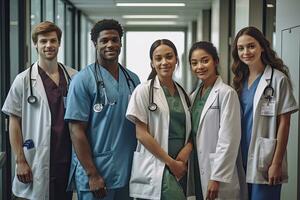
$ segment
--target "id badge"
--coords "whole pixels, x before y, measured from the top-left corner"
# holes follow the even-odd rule
[[[271,99],[272,100],[267,100],[262,103],[261,108],[261,115],[264,116],[274,116],[275,114],[275,107],[276,103],[275,100]]]

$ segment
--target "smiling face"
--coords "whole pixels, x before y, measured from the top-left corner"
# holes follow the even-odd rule
[[[39,34],[37,37],[37,41],[34,45],[35,49],[36,48],[40,59],[51,60],[56,59],[60,45],[57,35],[55,31],[46,33],[43,34]]]
[[[197,77],[197,78],[202,80],[204,82],[211,82],[215,80],[217,76],[217,73],[216,68],[218,64],[216,60],[215,62],[212,56],[204,50],[202,49],[196,49],[192,52],[191,57],[191,61],[190,59],[191,67],[193,72]]]
[[[263,65],[261,58],[261,55],[264,50],[263,49],[260,45],[258,41],[254,38],[248,35],[243,35],[241,36],[240,36],[237,42],[237,47],[239,59],[244,63],[250,67],[260,66]]]
[[[118,57],[120,53],[121,47],[122,46],[121,43],[120,37],[117,31],[115,30],[104,30],[99,33],[99,37],[97,39],[96,48],[98,53],[100,65],[101,64],[109,62],[118,62]]]
[[[153,58],[152,56],[151,66],[155,68],[157,75],[158,76],[160,80],[172,78],[175,67],[178,61],[174,51],[172,48],[167,45],[163,44],[162,44],[156,48],[153,52]]]

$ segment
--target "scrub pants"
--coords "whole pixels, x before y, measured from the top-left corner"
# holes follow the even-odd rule
[[[282,186],[281,184],[279,185],[272,186],[265,184],[248,184],[248,186],[249,200],[280,200],[281,186]]]
[[[133,198],[129,197],[129,188],[128,186],[124,186],[126,187],[115,189],[108,189],[107,191],[107,195],[105,198],[101,198],[101,200],[133,200],[131,199]],[[100,199],[94,197],[92,192],[86,191],[77,191],[77,196],[78,200],[100,200]]]

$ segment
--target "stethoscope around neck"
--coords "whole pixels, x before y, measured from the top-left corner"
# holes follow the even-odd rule
[[[32,68],[34,64],[31,64],[29,71],[29,80],[30,90],[30,94],[27,99],[27,102],[30,104],[35,104],[37,101],[37,97],[33,94],[32,81]],[[59,67],[61,67],[63,69],[64,73],[67,77],[68,78],[67,83],[67,93],[68,91],[69,85],[71,78],[63,64],[59,63],[58,62]]]
[[[150,84],[149,97],[149,101],[148,110],[152,112],[156,111],[158,107],[156,103],[154,101],[154,84],[155,78],[154,76],[151,80]],[[175,83],[182,91],[185,97],[186,102],[189,109],[191,106],[191,104],[188,96],[185,91],[182,87],[183,86],[179,85],[176,81]]]
[[[95,73],[94,71],[94,76],[96,83],[97,90],[96,93],[96,102],[93,106],[94,113],[95,112],[101,112],[103,109],[105,105],[115,105],[117,102],[114,100],[110,101],[107,96],[106,88],[105,86],[103,77],[101,71],[100,66],[97,61],[94,63],[94,67]],[[130,91],[131,95],[133,91],[133,90],[136,86],[136,85],[132,79],[129,74],[124,67],[120,64],[119,63],[119,67],[121,70],[126,79],[127,86]],[[105,96],[99,99],[100,95],[100,90],[101,87],[102,94],[101,96]],[[100,80],[98,76],[98,71],[99,71],[100,76]],[[130,83],[132,84],[134,88],[131,87]]]
[[[268,100],[269,101],[271,100],[274,95],[274,88],[272,86],[272,82],[274,70],[272,66],[271,68],[272,70],[271,74],[271,78],[269,83],[266,87],[263,92],[264,98]]]

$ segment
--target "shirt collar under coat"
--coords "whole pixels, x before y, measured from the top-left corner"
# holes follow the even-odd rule
[[[161,103],[162,103],[165,108],[169,108],[168,105],[167,101],[162,88],[158,77],[156,74],[153,86],[153,89],[158,89],[158,92],[154,92],[156,96],[156,94],[158,94],[157,97]]]
[[[186,123],[186,133],[185,143],[188,141],[191,129],[191,121],[189,109],[185,100],[185,97],[183,92],[181,88],[176,84],[175,85],[179,95],[182,102],[183,107],[185,111]],[[159,80],[158,76],[155,76],[154,85],[153,83],[154,94],[155,98],[158,98],[160,102],[163,106],[169,110],[169,108],[167,100],[162,87]],[[167,124],[169,124],[169,120],[170,120],[168,117],[167,122],[168,120]],[[168,116],[169,118],[169,115]]]
[[[272,71],[272,67],[268,65],[267,65],[258,84],[254,97],[253,104],[253,109],[254,113],[253,118],[255,115],[255,113],[258,103],[260,99],[263,94],[264,90],[268,85],[269,81],[270,82]],[[274,76],[273,74],[273,78],[274,80]],[[274,70],[275,72],[275,69]]]
[[[34,93],[38,93],[41,97],[47,104],[48,106],[48,101],[47,97],[43,83],[43,82],[40,75],[39,76],[38,67],[38,61],[37,61],[33,64],[31,74],[32,85],[32,88],[36,88],[37,89],[33,91],[33,95],[37,95]],[[70,80],[69,79],[64,69],[62,69],[67,83],[68,84]],[[76,72],[74,72],[72,73],[68,72],[71,76]],[[57,65],[60,67],[62,67],[59,64]],[[28,82],[28,88],[30,87]],[[28,74],[30,71],[29,69]]]
[[[38,72],[38,62],[35,62],[33,66],[32,65],[31,77],[33,93],[36,97],[37,93],[42,98],[45,103],[46,101],[47,106],[49,106],[47,97],[43,83],[41,78]],[[30,87],[29,85],[28,83],[28,87]],[[30,73],[30,71],[27,72]],[[30,78],[30,75],[29,76]]]
[[[208,97],[203,108],[200,119],[199,123],[201,124],[206,113],[211,106],[215,101],[218,101],[217,97],[218,97],[218,93],[220,88],[223,83],[223,81],[221,77],[219,75],[216,80]],[[193,92],[191,96],[192,102],[192,106],[194,102],[201,87],[201,84],[200,87],[197,88],[194,93]],[[218,103],[220,102],[216,102]]]

